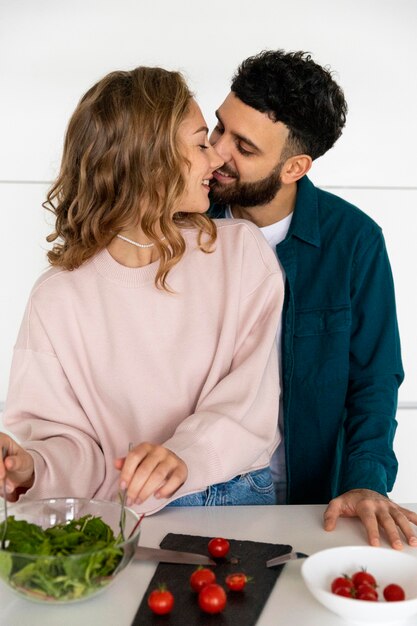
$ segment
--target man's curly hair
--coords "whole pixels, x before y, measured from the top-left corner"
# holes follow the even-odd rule
[[[340,136],[346,121],[347,105],[342,90],[334,80],[330,71],[314,62],[309,53],[301,51],[287,53],[282,50],[264,51],[243,61],[232,80],[231,90],[244,103],[261,112],[267,113],[273,121],[280,121],[288,127],[289,135],[286,146],[286,157],[302,153],[307,154],[316,159],[328,151]]]

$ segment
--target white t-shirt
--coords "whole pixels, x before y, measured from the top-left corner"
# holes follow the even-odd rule
[[[281,441],[271,459],[271,468],[273,480],[276,488],[278,504],[286,504],[286,476],[285,453],[283,418],[283,412],[282,393],[279,405],[278,423],[281,436]],[[259,228],[275,254],[282,271],[285,282],[285,273],[276,253],[276,246],[285,239],[292,219],[293,212],[281,220],[268,226]],[[281,349],[281,337],[278,333],[276,338],[279,360],[280,378],[282,372]],[[225,218],[234,218],[229,206],[225,213]]]

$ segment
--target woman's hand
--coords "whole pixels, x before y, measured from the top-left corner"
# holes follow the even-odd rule
[[[185,463],[178,456],[168,449],[162,446],[149,443],[142,443],[131,450],[125,458],[115,459],[115,468],[121,470],[120,483],[121,490],[127,488],[127,504],[141,503],[152,495],[157,498],[167,498],[174,494],[187,478],[188,474],[188,469]]]
[[[7,450],[7,454],[3,463],[2,456],[0,454],[0,485],[3,486],[4,479],[6,482],[6,491],[8,495],[7,499],[14,502],[20,494],[26,491],[33,485],[34,479],[34,464],[32,455],[19,445],[10,437],[4,433],[0,433],[0,447],[5,447]]]

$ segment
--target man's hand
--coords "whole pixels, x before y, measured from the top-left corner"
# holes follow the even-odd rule
[[[153,495],[157,498],[167,498],[174,494],[187,478],[188,474],[187,466],[178,456],[168,449],[162,446],[149,443],[142,443],[129,452],[125,459],[115,459],[115,468],[121,470],[120,483],[120,489],[127,488],[127,502],[131,504],[144,502],[149,496]]]
[[[6,481],[6,491],[8,495],[8,500],[15,501],[19,494],[23,493],[33,485],[34,477],[34,464],[33,459],[30,453],[20,446],[10,437],[4,433],[0,433],[0,447],[6,447],[7,453],[3,464],[3,462],[0,454],[0,486],[2,487],[4,481]]]
[[[338,517],[359,517],[365,527],[370,545],[375,546],[380,546],[380,528],[383,529],[389,542],[394,549],[402,550],[403,544],[400,535],[400,530],[410,546],[417,547],[417,538],[411,524],[417,524],[417,514],[396,504],[386,497],[374,491],[366,489],[356,489],[347,492],[331,500],[324,514],[324,530],[329,531],[334,530]]]

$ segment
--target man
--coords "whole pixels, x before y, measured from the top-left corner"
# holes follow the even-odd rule
[[[392,489],[397,470],[393,446],[398,388],[403,378],[392,277],[381,228],[360,210],[338,197],[316,188],[306,176],[314,160],[331,148],[340,135],[345,124],[347,108],[343,93],[328,71],[315,63],[308,54],[300,52],[267,51],[243,61],[232,81],[231,91],[217,112],[218,123],[210,138],[225,164],[213,174],[211,217],[247,218],[259,226],[275,251],[286,278],[286,289],[281,337],[279,342],[283,389],[279,423],[283,439],[272,461],[272,470],[279,503],[329,503],[324,516],[324,529],[332,531],[339,516],[357,516],[364,522],[370,544],[379,546],[379,526],[383,528],[392,547],[402,548],[401,532],[411,546],[417,544],[410,522],[417,523],[417,515],[391,502],[385,495]]]

